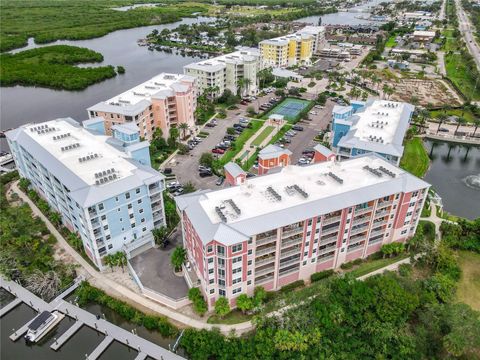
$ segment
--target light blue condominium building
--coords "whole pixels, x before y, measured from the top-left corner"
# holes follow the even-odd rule
[[[86,252],[91,259],[100,269],[105,268],[102,259],[105,255],[119,251],[125,251],[130,257],[154,245],[151,230],[165,225],[164,205],[163,204],[164,176],[150,167],[149,143],[140,141],[138,130],[129,125],[119,125],[114,128],[113,137],[105,135],[103,118],[95,118],[83,122],[83,127],[71,118],[64,118],[37,124],[29,124],[7,132],[6,136],[20,175],[30,180],[32,186],[50,205],[53,209],[61,214],[64,225],[81,237]]]
[[[331,141],[338,160],[345,159],[359,155],[373,152],[378,154],[395,165],[399,165],[404,150],[403,141],[405,134],[408,129],[412,115],[414,111],[414,106],[410,104],[383,100],[371,100],[365,103],[363,102],[352,102],[350,106],[335,106],[332,111],[332,133]]]

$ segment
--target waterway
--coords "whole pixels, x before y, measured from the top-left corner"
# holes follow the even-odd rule
[[[321,16],[311,16],[303,18],[296,20],[300,22],[312,23],[313,25],[317,25],[319,17],[323,18],[322,19],[322,25],[380,25],[383,23],[376,21],[368,20],[370,15],[369,10],[373,8],[377,5],[383,2],[388,2],[391,0],[372,0],[360,5],[353,7],[345,12],[341,12],[323,15]]]
[[[430,183],[436,192],[442,197],[444,209],[452,214],[470,219],[472,219],[480,217],[480,147],[470,146],[444,142],[437,142],[426,139],[425,144],[431,160],[431,165],[424,179]]]
[[[76,321],[66,316],[56,328],[37,344],[27,345],[22,338],[14,342],[8,338],[11,334],[34,317],[37,313],[27,305],[21,304],[4,316],[0,322],[1,329],[0,333],[1,349],[0,356],[1,360],[27,359],[31,357],[37,360],[44,360],[85,359],[85,355],[91,353],[100,343],[104,339],[104,335],[85,325],[56,352],[50,349],[53,342]],[[127,321],[106,307],[95,304],[90,304],[84,309],[92,313],[103,317],[108,321],[129,331],[134,329],[139,336],[168,349],[169,344],[173,343],[174,339],[163,338],[159,333],[150,331]],[[117,342],[113,342],[101,356],[100,360],[114,359],[119,360],[130,360],[136,358],[137,351]],[[0,287],[0,309],[15,298]],[[65,300],[72,301],[75,296],[70,296]],[[180,349],[177,354],[185,356]]]

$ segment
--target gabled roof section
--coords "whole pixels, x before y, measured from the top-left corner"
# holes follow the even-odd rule
[[[269,144],[271,145],[268,145],[259,152],[259,158],[264,159],[276,158],[284,154],[291,155],[292,153],[290,150],[281,148],[282,147],[273,144]]]

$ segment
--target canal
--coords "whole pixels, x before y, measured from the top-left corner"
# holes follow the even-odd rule
[[[444,209],[452,214],[470,219],[480,217],[480,147],[470,146],[459,144],[426,140],[425,145],[431,160],[431,165],[424,179],[431,184],[435,191],[442,197]]]
[[[1,345],[0,359],[6,360],[28,359],[30,356],[36,360],[85,359],[85,355],[90,353],[104,340],[104,335],[85,325],[56,352],[50,349],[53,342],[70,327],[74,324],[75,320],[66,316],[55,329],[37,344],[27,345],[22,338],[14,342],[8,338],[11,334],[34,317],[37,313],[25,304],[21,304],[4,316],[0,321],[1,331],[0,337]],[[170,343],[173,343],[175,339],[168,339],[163,337],[157,332],[151,331],[127,321],[108,308],[97,304],[90,304],[83,309],[103,317],[108,321],[129,331],[134,329],[139,336],[167,349]],[[132,360],[138,355],[137,351],[118,342],[113,342],[101,356],[100,360],[114,359],[119,360]],[[0,309],[15,298],[4,289],[0,287]],[[72,295],[64,300],[71,301],[76,297]],[[180,348],[178,354],[185,357]]]

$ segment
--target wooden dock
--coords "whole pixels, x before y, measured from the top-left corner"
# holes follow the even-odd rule
[[[161,347],[111,323],[103,319],[98,319],[97,316],[87,311],[65,301],[61,297],[62,294],[68,294],[74,291],[70,288],[76,288],[80,282],[75,282],[72,286],[56,298],[50,304],[44,301],[15,282],[7,281],[1,278],[1,286],[13,294],[17,295],[17,305],[12,305],[13,308],[22,302],[28,305],[38,311],[51,311],[56,310],[76,320],[76,322],[51,345],[51,349],[57,350],[63,345],[84,325],[104,334],[105,338],[87,358],[91,360],[97,359],[108,347],[113,341],[117,341],[138,351],[137,360],[141,360],[147,357],[162,360],[179,360],[183,358]],[[28,329],[28,325],[33,319],[16,331],[9,337],[13,341],[17,341]]]
[[[22,303],[22,302],[18,297],[11,302],[7,304],[7,305],[0,309],[0,318],[2,317],[9,312]]]

